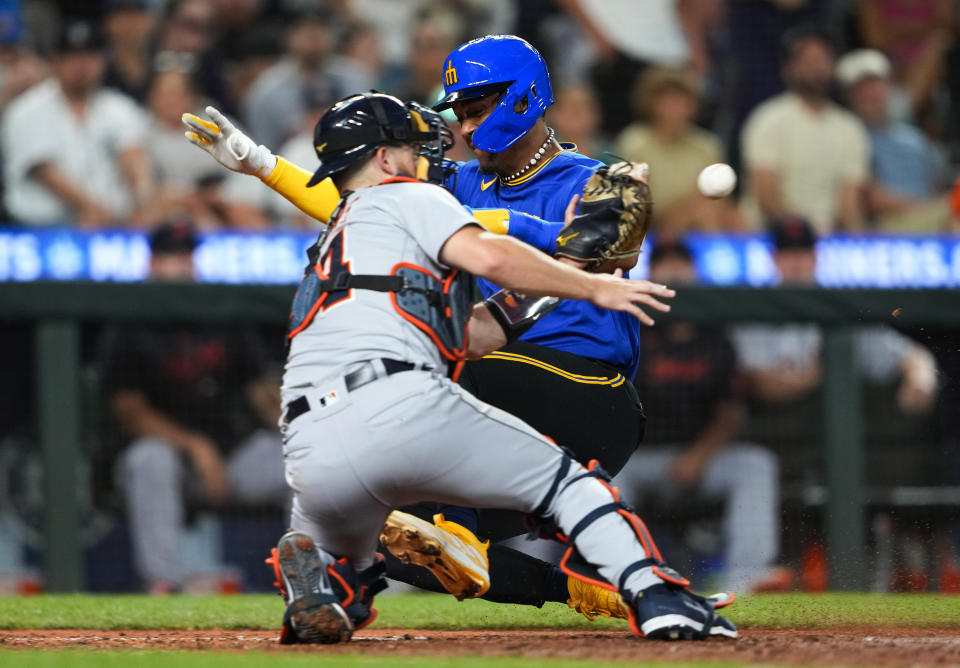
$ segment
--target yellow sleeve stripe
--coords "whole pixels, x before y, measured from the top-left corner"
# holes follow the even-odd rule
[[[508,234],[510,213],[505,209],[482,209],[472,211],[473,217],[488,231],[497,234]]]
[[[626,380],[622,374],[618,374],[614,377],[602,377],[573,374],[557,367],[528,356],[501,351],[497,351],[484,356],[484,359],[495,359],[528,364],[545,370],[577,383],[597,385],[607,385],[613,388],[621,386]]]
[[[312,188],[305,186],[313,174],[288,161],[278,155],[276,168],[262,181],[311,217],[325,223],[329,221],[340,199],[340,194],[330,178],[325,179]]]

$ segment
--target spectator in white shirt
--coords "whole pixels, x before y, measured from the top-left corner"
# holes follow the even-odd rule
[[[100,86],[104,70],[103,43],[95,25],[87,22],[74,22],[64,25],[53,61],[54,76],[28,90],[9,105],[0,122],[0,136],[5,162],[5,200],[8,211],[19,222],[31,225],[75,224],[83,226],[99,226],[130,221],[146,222],[141,208],[152,196],[152,180],[144,146],[145,114],[129,98]]]
[[[819,388],[822,378],[821,354],[823,335],[819,326],[811,323],[748,324],[734,329],[733,338],[741,369],[747,378],[752,397],[762,404],[786,404],[800,399]],[[908,414],[925,414],[932,406],[938,390],[936,362],[929,350],[888,326],[874,325],[859,327],[856,333],[857,368],[865,379],[876,384],[898,382],[896,399],[900,410]],[[774,260],[780,274],[782,285],[813,286],[816,261],[815,248],[816,236],[810,224],[803,219],[792,218],[774,222],[771,227],[775,247]]]
[[[865,224],[861,193],[867,180],[870,155],[868,137],[859,119],[830,100],[829,91],[833,77],[834,53],[830,38],[821,30],[811,26],[797,26],[783,37],[783,78],[788,90],[758,105],[747,120],[741,138],[748,193],[745,203],[746,214],[754,222],[790,216],[802,217],[810,221],[822,235],[837,229],[860,230]]]

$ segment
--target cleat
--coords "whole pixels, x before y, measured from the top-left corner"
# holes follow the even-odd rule
[[[387,519],[380,536],[381,543],[402,563],[423,566],[431,571],[447,591],[461,600],[484,595],[490,586],[487,552],[489,541],[482,543],[465,527],[445,520],[442,514],[434,515],[434,525],[413,515],[394,510]]]
[[[734,603],[736,599],[734,592],[727,591],[729,592],[724,592],[716,593],[706,597],[709,602],[712,603],[715,610],[724,608]]]
[[[720,615],[715,615],[714,620],[710,628],[710,637],[735,639],[739,636],[735,625],[728,619]]]
[[[588,583],[576,578],[568,577],[567,582],[568,591],[570,595],[567,605],[592,621],[598,616],[627,619],[629,615],[628,609],[619,593],[611,591],[597,585]]]
[[[355,631],[366,627],[376,619],[378,613],[373,604],[375,595],[387,588],[383,556],[378,554],[374,565],[358,573],[345,557],[329,565],[327,571],[333,590],[353,625]]]
[[[271,567],[273,571],[275,579],[273,586],[277,588],[279,594],[283,599],[286,604],[288,601],[288,596],[283,584],[283,580],[280,568],[280,564],[277,549],[277,548],[271,548],[270,556],[264,562]]]
[[[710,637],[717,637],[734,639],[738,637],[736,627],[727,619],[715,613],[713,602],[679,587],[665,583],[652,586],[644,590],[636,597],[633,612],[630,616],[631,629],[637,634],[650,639],[675,640],[701,640]]]
[[[341,604],[330,583],[327,570],[321,564],[319,554],[312,540],[305,534],[291,530],[281,538],[275,551],[275,560],[269,560],[279,577],[280,588],[287,606],[281,638],[282,643],[307,643],[330,644],[350,641],[354,626]]]

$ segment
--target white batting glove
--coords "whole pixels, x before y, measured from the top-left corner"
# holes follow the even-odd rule
[[[205,120],[191,113],[184,113],[181,120],[189,130],[185,134],[187,140],[207,152],[223,166],[233,171],[265,178],[273,171],[277,163],[277,158],[265,145],[257,145],[247,136],[233,125],[219,110],[212,106],[207,106],[205,111],[212,121]]]

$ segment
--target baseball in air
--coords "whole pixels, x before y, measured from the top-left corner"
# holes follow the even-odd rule
[[[730,194],[736,186],[737,180],[735,172],[728,164],[722,163],[715,163],[704,168],[700,173],[697,180],[697,184],[700,191],[703,195],[709,198],[721,198]]]

